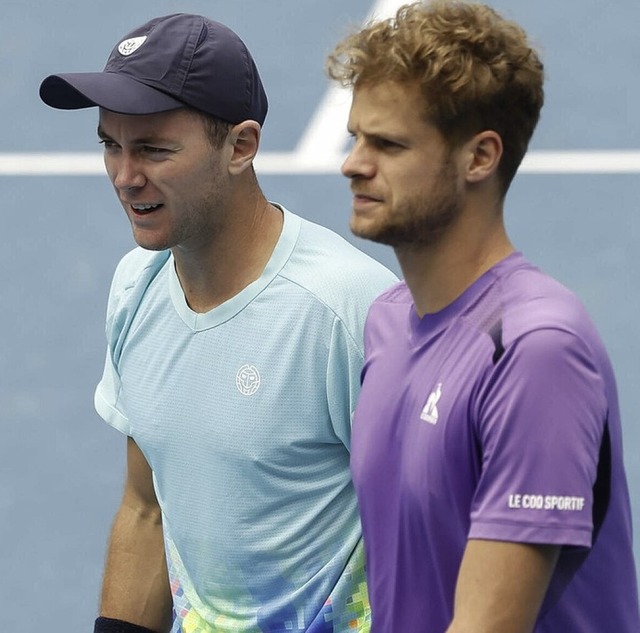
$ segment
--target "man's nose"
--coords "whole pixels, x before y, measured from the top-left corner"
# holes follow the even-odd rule
[[[143,187],[146,182],[146,178],[138,160],[133,156],[125,152],[121,152],[118,157],[112,157],[107,160],[107,169],[110,173],[113,184],[119,190],[128,190]]]
[[[375,171],[375,167],[365,148],[356,142],[352,147],[342,165],[341,170],[342,174],[348,178],[360,177],[371,178]]]

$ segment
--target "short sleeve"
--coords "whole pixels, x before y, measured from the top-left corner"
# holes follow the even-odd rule
[[[327,396],[331,421],[336,435],[350,452],[351,442],[351,426],[353,414],[360,389],[360,378],[364,359],[362,349],[350,335],[341,321],[336,317],[332,331],[327,368]]]
[[[94,397],[94,403],[97,413],[109,424],[126,435],[130,435],[131,431],[129,421],[125,414],[119,401],[121,389],[120,378],[112,360],[111,352],[109,347],[106,356],[103,374],[101,379],[97,386]]]
[[[551,328],[527,333],[508,346],[478,397],[475,415],[476,431],[482,456],[480,480],[472,503],[470,537],[522,542],[583,546],[591,546],[593,489],[597,473],[599,451],[607,419],[607,405],[604,383],[588,344],[573,333]]]
[[[107,306],[106,326],[107,352],[103,374],[94,394],[94,405],[99,415],[112,426],[127,435],[131,434],[130,424],[122,400],[122,390],[118,366],[129,327],[145,292],[152,280],[170,259],[170,251],[150,252],[138,247],[126,254],[118,263],[112,281]]]

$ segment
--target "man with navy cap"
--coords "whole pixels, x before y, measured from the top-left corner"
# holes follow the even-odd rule
[[[358,391],[363,358],[362,329],[368,306],[396,277],[329,230],[310,223],[263,197],[253,167],[268,103],[255,63],[243,42],[227,27],[197,15],[178,14],[154,19],[121,38],[102,72],[52,75],[43,80],[39,95],[50,106],[63,109],[99,107],[98,134],[103,144],[106,169],[139,246],[124,257],[115,272],[108,303],[106,364],[95,394],[96,410],[108,423],[127,436],[127,474],[123,498],[111,531],[96,633],[305,631],[317,633],[369,631],[370,613],[365,583],[362,541],[354,491],[349,472],[350,422]]]

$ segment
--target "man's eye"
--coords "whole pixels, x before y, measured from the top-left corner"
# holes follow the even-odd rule
[[[103,145],[105,149],[108,149],[116,147],[116,145],[113,141],[106,139],[101,139],[100,138],[99,143]]]
[[[378,138],[376,142],[379,148],[386,149],[399,149],[401,146],[397,143],[388,139],[384,138]]]
[[[144,152],[151,154],[159,154],[168,152],[169,150],[165,148],[153,146],[145,146],[142,148]]]

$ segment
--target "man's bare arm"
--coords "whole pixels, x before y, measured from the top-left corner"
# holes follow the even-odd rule
[[[103,582],[100,616],[122,620],[148,628],[159,633],[164,633],[170,629],[172,617],[172,603],[164,551],[160,508],[155,495],[151,470],[144,456],[132,438],[127,439],[127,473],[124,494],[113,524],[108,549]]]
[[[534,626],[559,554],[560,548],[556,546],[540,545],[483,540],[469,540],[466,547],[457,582],[454,607],[454,618],[446,633],[531,633]]]

